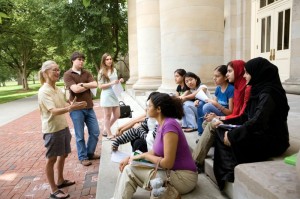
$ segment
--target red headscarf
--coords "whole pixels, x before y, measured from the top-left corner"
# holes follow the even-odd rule
[[[250,96],[250,92],[251,88],[249,85],[246,89],[246,81],[244,78],[243,79],[245,62],[241,60],[232,60],[229,65],[233,68],[234,72],[234,88],[233,107],[233,113],[225,117],[225,119],[229,119],[234,118],[239,116],[244,112],[245,108]]]

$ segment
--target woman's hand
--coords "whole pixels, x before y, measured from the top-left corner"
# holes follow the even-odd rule
[[[195,100],[194,103],[194,104],[197,108],[199,104],[199,100]]]
[[[226,131],[224,137],[224,143],[225,145],[230,147],[231,145],[230,141],[229,140],[227,135],[228,133],[228,131]]]
[[[121,136],[123,133],[124,132],[123,129],[119,128],[118,128],[116,132],[116,136]]]
[[[124,159],[120,162],[119,168],[120,172],[122,172],[125,166],[129,164],[130,157],[128,157]]]
[[[130,157],[129,162],[133,162],[131,161],[136,160],[145,159],[144,154],[143,152],[142,154],[136,155]]]
[[[211,122],[213,119],[214,118],[217,116],[215,113],[208,113],[210,114],[206,114],[204,118],[207,122]]]
[[[206,102],[209,103],[214,104],[212,105],[216,106],[217,102],[216,100],[212,99],[207,99]]]
[[[121,77],[119,80],[120,83],[123,83],[124,81],[123,77],[122,79]]]

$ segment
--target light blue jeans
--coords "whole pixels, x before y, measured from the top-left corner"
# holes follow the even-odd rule
[[[211,113],[214,113],[218,116],[225,116],[225,114],[220,110],[212,104],[210,103],[206,103],[205,105],[204,103],[203,110],[203,115]]]
[[[185,127],[189,128],[196,129],[198,128],[197,121],[197,106],[196,108],[193,101],[185,101],[183,104],[183,108],[185,116],[183,117],[182,122],[182,126]]]
[[[93,156],[97,145],[98,139],[100,132],[98,122],[94,111],[92,108],[90,109],[75,110],[69,113],[73,123],[75,131],[76,143],[77,148],[78,158],[80,161],[88,159]],[[85,124],[86,124],[88,131],[89,136],[88,139],[87,144],[85,144],[84,133],[84,128]]]

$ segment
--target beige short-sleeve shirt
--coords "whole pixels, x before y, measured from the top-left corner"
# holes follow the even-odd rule
[[[39,89],[38,96],[39,109],[40,109],[42,125],[42,132],[45,133],[53,133],[61,130],[69,126],[68,125],[68,124],[64,114],[60,115],[55,115],[54,117],[50,111],[51,109],[56,108],[61,108],[65,107],[66,102],[65,101],[63,92],[57,87],[55,87],[55,89],[45,82],[42,87]]]

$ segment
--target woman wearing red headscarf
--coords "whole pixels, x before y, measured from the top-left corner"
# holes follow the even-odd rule
[[[198,172],[202,171],[204,160],[209,150],[213,144],[215,135],[216,126],[222,122],[211,122],[213,118],[217,118],[219,120],[225,120],[234,118],[240,116],[244,112],[248,99],[249,99],[251,87],[246,85],[246,81],[243,77],[244,73],[244,68],[245,62],[241,60],[233,60],[227,64],[227,72],[226,76],[229,82],[234,84],[233,110],[232,114],[225,116],[217,116],[214,114],[209,114],[206,118],[205,126],[204,131],[199,140],[193,153],[193,157],[197,164],[198,168]]]

